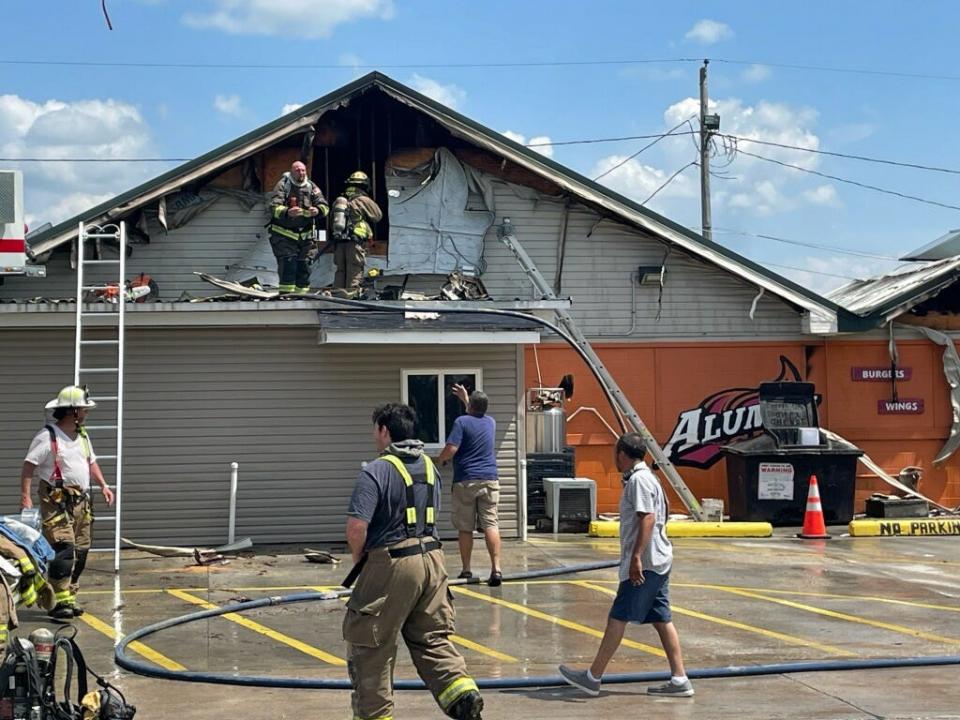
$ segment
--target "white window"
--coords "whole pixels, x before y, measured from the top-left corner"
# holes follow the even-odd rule
[[[439,448],[444,444],[455,419],[466,411],[463,405],[452,393],[453,385],[459,384],[464,385],[468,393],[482,389],[482,369],[433,369],[410,369],[402,370],[401,386],[402,402],[411,405],[418,415],[418,424],[417,437],[428,446]]]

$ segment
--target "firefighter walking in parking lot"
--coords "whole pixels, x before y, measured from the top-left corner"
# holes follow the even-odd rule
[[[35,475],[39,481],[40,513],[43,534],[56,553],[48,568],[49,581],[57,599],[49,615],[55,619],[66,620],[83,614],[76,602],[80,576],[85,566],[92,538],[93,509],[90,491],[92,478],[98,483],[108,505],[113,505],[114,495],[107,485],[83,425],[90,410],[96,406],[85,387],[67,386],[45,407],[52,411],[55,422],[47,425],[33,438],[22,467],[21,478],[21,508],[32,508],[31,481]]]
[[[348,602],[343,627],[352,692],[353,718],[363,720],[393,718],[393,679],[398,633],[402,634],[417,671],[445,714],[459,720],[479,720],[483,704],[476,683],[467,673],[466,663],[448,638],[454,631],[454,614],[441,547],[435,525],[440,506],[441,480],[430,458],[423,451],[423,443],[413,436],[417,417],[411,407],[399,404],[387,404],[373,411],[373,435],[380,456],[361,471],[350,501],[346,532],[355,567],[343,584],[348,587],[356,580],[356,586]]]

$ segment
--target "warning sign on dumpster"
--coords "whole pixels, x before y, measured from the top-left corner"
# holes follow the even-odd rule
[[[792,500],[794,496],[794,467],[788,463],[760,463],[758,481],[758,500]]]

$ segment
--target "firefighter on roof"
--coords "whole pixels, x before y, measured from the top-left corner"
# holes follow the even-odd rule
[[[382,211],[369,194],[370,184],[368,176],[363,171],[357,171],[348,176],[344,193],[335,199],[332,210],[332,233],[334,244],[336,271],[334,288],[356,289],[360,286],[363,274],[367,248],[373,242],[374,236],[372,227],[382,219]]]
[[[309,257],[317,239],[317,217],[327,218],[329,206],[318,186],[308,177],[305,163],[297,161],[293,163],[290,171],[284,174],[274,187],[270,202],[270,244],[277,260],[279,293],[307,293],[310,289],[310,276]]]

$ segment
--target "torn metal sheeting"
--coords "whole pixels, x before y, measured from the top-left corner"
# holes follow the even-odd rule
[[[340,106],[338,101],[327,107],[314,110],[308,115],[291,120],[275,121],[244,136],[166,173],[96,207],[89,212],[66,221],[53,229],[61,228],[58,232],[52,233],[29,248],[29,255],[33,257],[44,253],[76,237],[77,223],[82,220],[91,223],[102,223],[124,218],[133,211],[158,201],[163,197],[215,172],[224,170],[235,163],[303,130],[314,123],[325,111]]]
[[[952,414],[952,418],[950,435],[944,445],[938,453],[933,462],[935,466],[941,465],[949,459],[960,446],[960,357],[953,339],[945,333],[922,326],[914,326],[916,330],[927,336],[931,341],[944,347],[942,360],[944,375],[950,390],[950,398]]]
[[[247,550],[253,547],[252,538],[245,538],[233,543],[214,548],[192,548],[176,546],[165,546],[137,543],[125,538],[120,538],[125,544],[138,550],[162,557],[173,557],[196,558],[196,554],[206,555],[219,554],[217,555],[233,554]]]
[[[960,256],[918,266],[914,265],[900,268],[880,276],[861,280],[856,280],[828,294],[829,299],[849,310],[862,316],[880,315],[879,320],[886,321],[904,313],[924,301],[932,297],[960,278]]]

